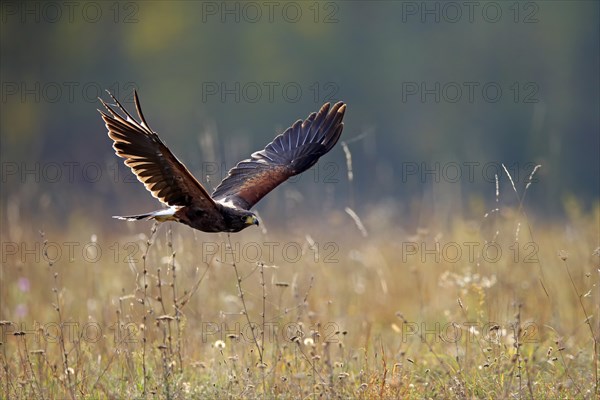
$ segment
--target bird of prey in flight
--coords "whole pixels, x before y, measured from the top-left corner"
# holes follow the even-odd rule
[[[137,220],[176,221],[205,232],[238,232],[249,226],[259,224],[257,216],[249,210],[268,193],[289,178],[303,172],[313,166],[319,158],[331,150],[341,136],[346,105],[340,101],[332,106],[328,103],[323,105],[319,111],[311,113],[305,120],[299,120],[277,137],[262,150],[253,153],[250,158],[240,161],[219,184],[211,195],[180,161],[173,154],[146,122],[135,91],[134,99],[139,121],[133,118],[112,94],[108,92],[116,104],[108,104],[100,100],[108,112],[100,111],[116,153],[132,171],[150,193],[169,208],[144,214],[114,217],[125,220]]]

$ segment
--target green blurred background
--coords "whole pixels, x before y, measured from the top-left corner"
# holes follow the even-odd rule
[[[511,205],[517,201],[500,163],[506,164],[521,195],[534,165],[543,165],[526,197],[531,214],[543,217],[563,215],[565,200],[574,199],[586,209],[599,200],[599,5],[597,1],[481,2],[200,2],[3,2],[1,12],[1,108],[2,218],[15,211],[41,225],[64,221],[66,215],[107,227],[119,226],[107,216],[156,209],[157,204],[115,156],[96,108],[103,89],[109,89],[132,109],[132,88],[138,89],[146,118],[174,152],[204,182],[211,186],[236,162],[259,149],[298,118],[303,118],[327,101],[343,100],[348,104],[343,137],[352,155],[354,182],[347,182],[345,153],[339,145],[313,171],[273,193],[256,208],[275,223],[276,212],[314,213],[315,206],[332,209],[350,205],[363,215],[375,209],[388,209],[390,218],[405,224],[427,224],[429,218],[478,217],[496,201],[494,174],[500,175],[500,201]]]

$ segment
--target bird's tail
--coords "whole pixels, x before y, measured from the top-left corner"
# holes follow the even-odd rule
[[[152,218],[153,217],[153,213],[149,213],[145,214],[127,216],[113,216],[113,218],[121,220],[129,221],[144,220],[148,220]]]
[[[177,210],[173,208],[165,209],[144,214],[125,216],[113,216],[113,218],[122,220],[131,221],[147,220],[154,219],[160,222],[171,221],[179,221],[174,215]]]

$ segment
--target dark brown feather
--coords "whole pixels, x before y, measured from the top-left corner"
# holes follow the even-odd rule
[[[125,159],[125,163],[156,199],[170,206],[188,206],[193,205],[208,210],[216,210],[216,205],[204,188],[181,162],[177,159],[160,139],[157,134],[150,129],[142,113],[137,94],[134,91],[135,106],[141,122],[136,121],[121,105],[115,97],[110,94],[119,109],[125,114],[125,119],[101,99],[109,114],[99,110],[108,130],[109,137],[114,141],[113,146],[117,155]]]
[[[322,155],[326,154],[338,141],[343,129],[343,118],[346,107],[344,103],[340,102],[331,107],[329,103],[323,106],[318,113],[312,113],[303,121],[299,120],[284,132],[278,136],[262,150],[252,154],[250,159],[243,160],[230,170],[227,176],[214,191],[212,196],[216,201],[229,202],[238,207],[248,210],[273,189],[291,177],[303,172],[314,165]]]

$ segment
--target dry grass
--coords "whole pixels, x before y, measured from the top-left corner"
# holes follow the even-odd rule
[[[186,227],[164,225],[146,235],[94,237],[69,245],[81,233],[68,227],[35,237],[22,234],[3,243],[1,310],[0,397],[7,399],[102,398],[485,398],[597,398],[600,287],[598,243],[599,207],[587,215],[571,204],[568,222],[533,222],[519,209],[502,209],[477,222],[456,219],[446,231],[419,229],[407,235],[391,228],[379,233],[374,219],[365,217],[366,238],[358,231],[353,220],[341,213],[345,226],[318,230],[308,224],[303,234],[250,231],[230,237],[195,233]],[[149,229],[149,225],[137,224],[134,229]]]

